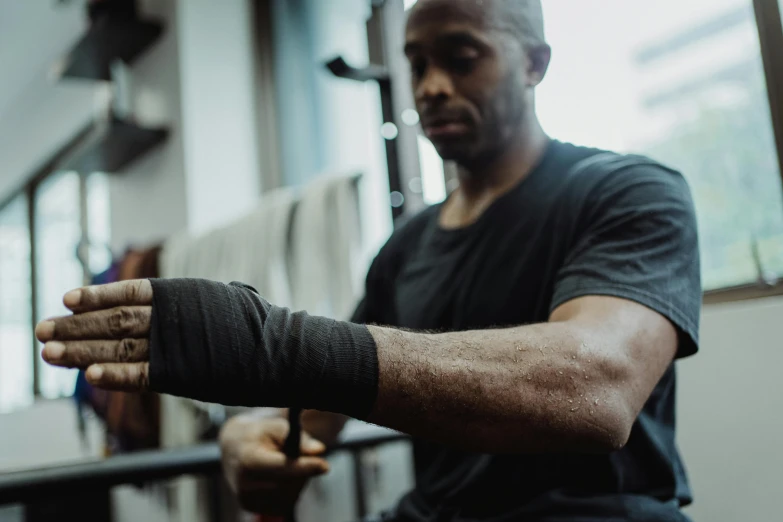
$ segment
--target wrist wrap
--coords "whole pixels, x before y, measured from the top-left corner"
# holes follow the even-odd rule
[[[377,346],[366,326],[319,317],[274,306],[260,297],[251,287],[238,283],[225,284],[199,279],[152,279],[153,299],[150,340],[150,388],[154,391],[228,405],[290,407],[299,407],[346,414],[358,418],[364,418],[369,414],[377,396],[378,378]]]

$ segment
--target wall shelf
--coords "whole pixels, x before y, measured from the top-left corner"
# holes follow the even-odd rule
[[[105,18],[96,22],[62,60],[58,65],[58,77],[63,78],[75,78],[105,81],[111,81],[111,63],[119,59],[129,65],[157,40],[162,35],[164,26],[158,21],[137,19],[117,20]]]
[[[99,172],[116,173],[123,169],[164,142],[168,135],[168,130],[164,128],[148,128],[140,126],[133,122],[114,115],[105,120],[100,120],[92,123],[80,135],[85,136],[69,152],[60,167],[65,170],[72,170],[80,172]]]

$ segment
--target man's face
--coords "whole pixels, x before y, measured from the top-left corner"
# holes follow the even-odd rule
[[[452,160],[467,166],[490,160],[508,147],[518,129],[532,99],[526,92],[541,80],[534,72],[531,76],[531,63],[519,39],[505,31],[498,30],[493,20],[500,14],[493,11],[499,8],[494,0],[420,0],[411,12],[406,29],[405,53],[411,65],[412,83],[416,105],[425,133],[443,159]]]

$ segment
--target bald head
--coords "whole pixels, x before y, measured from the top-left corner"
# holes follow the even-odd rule
[[[534,91],[545,75],[551,55],[545,42],[540,0],[420,0],[410,13],[405,34],[405,53],[410,64],[413,93],[425,132],[443,158],[456,161],[464,166],[485,163],[516,146],[527,128],[535,128]]]
[[[527,50],[546,44],[541,0],[420,0],[411,10],[411,19],[419,12],[423,13],[432,10],[442,10],[447,6],[447,11],[458,16],[463,16],[475,22],[480,21],[485,28],[498,30],[515,37]]]

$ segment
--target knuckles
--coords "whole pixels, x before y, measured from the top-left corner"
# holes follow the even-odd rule
[[[111,336],[115,337],[123,337],[135,333],[144,322],[144,318],[135,309],[126,307],[119,307],[110,311],[107,320],[108,331]]]
[[[134,280],[132,281],[128,281],[124,288],[124,297],[126,302],[134,304],[142,302],[142,299],[145,293],[144,290],[145,280]]]
[[[137,303],[140,293],[139,285],[137,281],[131,281],[126,284],[124,288],[124,295],[125,301],[129,303]]]
[[[123,362],[128,363],[144,361],[147,357],[147,346],[146,341],[140,339],[126,338],[122,338],[119,342],[115,351],[115,357],[118,362]]]
[[[117,354],[117,359],[121,362],[129,362],[134,359],[135,351],[134,340],[128,338],[124,338],[118,343]]]
[[[126,308],[117,308],[112,310],[108,318],[107,324],[109,329],[109,333],[113,336],[122,336],[128,333],[132,325],[135,318],[133,314]]]

